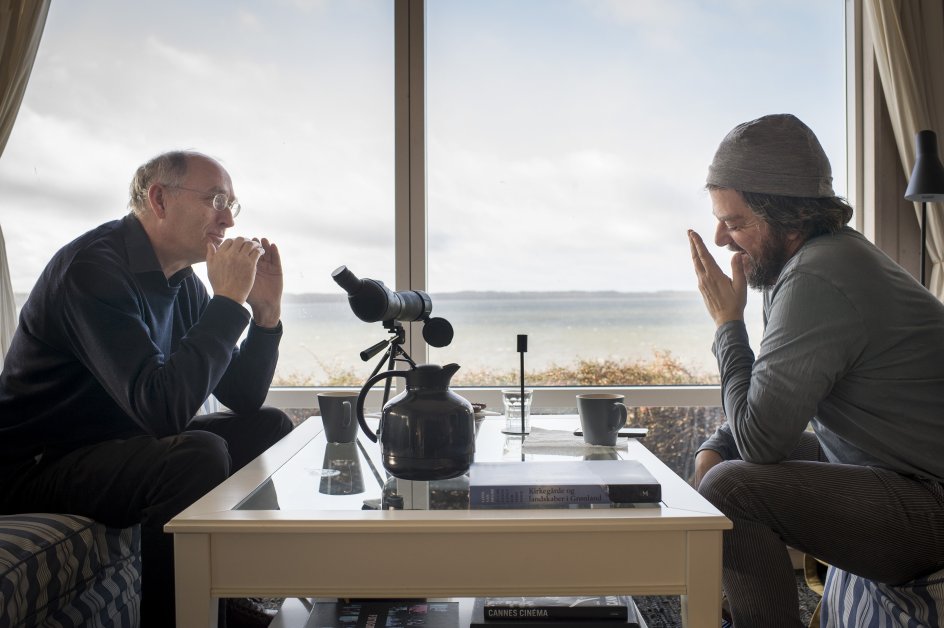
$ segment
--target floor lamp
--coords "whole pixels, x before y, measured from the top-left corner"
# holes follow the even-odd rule
[[[925,286],[925,268],[927,225],[927,202],[944,202],[944,166],[939,158],[936,134],[930,130],[921,130],[916,135],[916,159],[909,183],[906,190],[904,198],[909,201],[916,202],[921,202],[921,242],[920,275],[921,284]]]

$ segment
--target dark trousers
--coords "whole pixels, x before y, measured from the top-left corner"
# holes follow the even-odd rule
[[[291,431],[292,423],[281,410],[265,407],[252,414],[241,415],[225,412],[195,417],[182,434],[164,438],[141,436],[104,442],[67,452],[48,452],[37,462],[18,469],[0,481],[0,513],[59,512],[86,516],[111,527],[125,527],[140,523],[142,532],[142,589],[141,626],[166,628],[175,626],[173,536],[163,533],[164,524]]]
[[[739,460],[721,462],[705,474],[698,491],[734,522],[733,530],[724,532],[722,581],[736,628],[772,628],[801,626],[795,577],[787,550],[788,545],[844,570],[878,582],[898,585],[944,567],[944,488],[941,484],[911,478],[881,468],[827,463],[814,435],[806,432],[789,460],[776,464],[754,464]]]

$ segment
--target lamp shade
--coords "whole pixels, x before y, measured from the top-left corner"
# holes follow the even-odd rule
[[[916,135],[916,160],[904,198],[909,201],[918,202],[935,202],[944,201],[944,165],[939,158],[936,134],[930,130],[921,130]]]

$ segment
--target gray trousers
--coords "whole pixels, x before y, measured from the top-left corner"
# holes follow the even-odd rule
[[[944,487],[939,483],[911,478],[880,468],[827,463],[815,435],[807,431],[790,457],[781,463],[764,465],[735,460],[721,462],[705,474],[698,491],[734,523],[733,530],[724,532],[722,582],[736,628],[801,627],[795,576],[787,550],[788,545],[853,574],[884,583],[901,584],[944,567]]]

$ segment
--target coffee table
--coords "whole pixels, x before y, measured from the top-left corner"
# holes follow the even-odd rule
[[[379,506],[385,479],[378,446],[359,435],[359,444],[342,446],[325,443],[320,418],[311,417],[269,450],[170,521],[164,530],[175,535],[176,596],[178,627],[216,627],[217,598],[255,596],[297,598],[319,597],[466,598],[490,595],[587,595],[592,594],[681,595],[684,624],[691,628],[717,627],[720,623],[721,534],[733,524],[635,439],[622,443],[608,456],[641,460],[662,485],[663,501],[656,507],[505,510],[473,510],[455,505],[467,476],[435,483],[399,487],[408,507],[430,504],[432,510],[366,510],[363,505]],[[502,436],[503,417],[485,418],[478,428],[476,460],[560,459],[561,453],[522,453],[521,438]],[[537,428],[572,430],[577,421],[575,415],[532,419]]]

